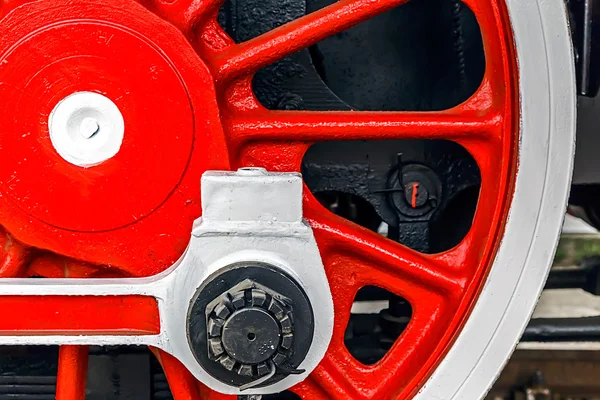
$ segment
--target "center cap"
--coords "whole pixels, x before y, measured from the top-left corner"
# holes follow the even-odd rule
[[[239,310],[229,317],[223,326],[221,339],[225,350],[236,360],[243,364],[258,364],[264,362],[272,357],[276,352],[282,336],[279,326],[275,318],[266,311],[257,307],[253,307]]]
[[[100,94],[89,92],[78,92],[67,97],[56,106],[50,115],[48,126],[51,141],[55,149],[64,159],[72,164],[83,167],[90,167],[101,163],[111,158],[117,154],[123,141],[124,131],[124,120],[118,107],[108,98]]]

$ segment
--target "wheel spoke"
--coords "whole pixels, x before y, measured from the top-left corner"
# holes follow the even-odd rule
[[[276,61],[314,44],[330,36],[350,28],[366,20],[407,2],[408,0],[340,0],[331,5],[300,18],[246,42],[229,48],[214,62],[217,78],[227,80],[245,74],[250,74]]]
[[[338,398],[349,399],[358,399],[362,396],[357,391],[354,383],[348,378],[357,376],[358,369],[356,360],[350,357],[341,357],[337,354],[337,358],[333,358],[333,352],[329,351],[319,366],[310,376],[304,385],[303,391],[309,391],[319,393],[323,399],[334,399]],[[342,350],[341,354],[347,355],[347,351]]]
[[[200,394],[197,386],[197,382],[191,374],[178,360],[169,354],[155,348],[151,348],[161,365],[167,379],[174,400],[200,400]]]
[[[406,389],[398,385],[397,381],[405,381],[404,385],[411,387],[407,383],[416,377],[422,366],[433,361],[430,356],[436,352],[436,348],[440,348],[444,342],[431,339],[452,335],[449,325],[453,315],[454,307],[447,304],[442,297],[430,297],[414,306],[414,311],[409,324],[382,360],[377,364],[373,366],[370,374],[365,374],[364,384],[369,385],[370,380],[375,380],[379,384],[367,386],[371,390],[370,398],[390,398],[398,395],[399,389]]]
[[[428,292],[440,293],[455,298],[463,292],[463,282],[456,272],[439,261],[398,244],[379,235],[325,211],[320,212],[309,209],[305,211],[305,215],[314,230],[317,241],[320,245],[325,244],[326,248],[320,248],[325,259],[331,253],[349,260],[355,259],[354,265],[348,265],[348,271],[355,271],[361,268],[366,271],[371,280],[370,284],[375,284],[387,289],[407,287],[412,288],[418,287]],[[410,301],[416,299],[406,298]]]
[[[226,121],[232,141],[238,144],[251,141],[298,141],[311,142],[333,140],[374,140],[397,139],[444,139],[457,141],[492,140],[498,138],[502,119],[498,114],[492,112],[470,111],[410,112],[305,112],[270,111],[263,110],[246,113]]]
[[[88,362],[88,354],[89,350],[88,346],[61,346],[59,350],[58,370],[57,379],[56,400],[85,400],[86,381]]]
[[[350,314],[336,313],[336,333],[332,339],[328,353],[307,381],[298,386],[298,391],[308,398],[322,399],[339,398],[365,399],[396,398],[401,387],[397,383],[401,381],[406,385],[417,376],[420,366],[430,361],[430,357],[440,342],[429,339],[433,337],[453,334],[445,331],[453,315],[454,305],[448,303],[443,295],[430,295],[413,304],[413,312],[410,323],[384,357],[374,365],[363,365],[352,356],[344,345],[344,333]],[[337,308],[345,309],[344,298],[340,304],[334,293]],[[415,363],[414,359],[419,359],[419,363]]]
[[[174,400],[235,400],[236,396],[229,396],[215,392],[198,382],[193,376],[176,358],[165,352],[154,348],[150,348],[160,362],[170,387]]]

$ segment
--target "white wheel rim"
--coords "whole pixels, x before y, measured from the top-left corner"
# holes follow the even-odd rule
[[[419,400],[446,399],[470,400],[483,398],[501,371],[514,349],[532,314],[550,269],[567,205],[574,156],[576,103],[575,76],[572,53],[572,45],[565,6],[563,0],[506,0],[512,26],[518,59],[521,117],[520,126],[519,163],[514,194],[504,235],[487,281],[468,320],[453,346],[415,398]],[[546,61],[547,71],[539,71]]]

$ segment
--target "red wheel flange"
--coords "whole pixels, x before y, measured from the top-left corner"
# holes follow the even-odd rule
[[[443,139],[458,142],[472,154],[480,169],[482,180],[479,203],[470,232],[458,246],[444,253],[430,256],[419,254],[329,213],[305,189],[305,216],[313,227],[324,262],[335,304],[335,330],[328,354],[308,380],[291,389],[305,399],[372,399],[405,398],[412,396],[443,356],[463,324],[487,274],[502,231],[516,169],[517,118],[516,63],[505,6],[501,0],[466,0],[480,24],[485,46],[486,72],[480,88],[468,101],[452,109],[438,112],[289,112],[266,110],[252,93],[251,78],[257,70],[408,0],[342,0],[247,42],[236,45],[221,29],[215,19],[222,0],[42,0],[38,1],[0,0],[0,165],[0,223],[4,228],[4,254],[0,259],[1,276],[149,276],[164,270],[178,259],[186,247],[193,220],[199,216],[200,175],[207,170],[256,165],[275,171],[300,171],[303,155],[314,142],[330,140]],[[87,169],[67,162],[54,149],[47,124],[52,111],[61,100],[77,92],[94,92],[109,98],[121,111],[125,125],[124,140],[116,156]],[[381,361],[368,367],[357,362],[345,348],[343,338],[355,293],[365,285],[380,286],[409,300],[414,314],[407,329]],[[171,355],[159,354],[176,399],[221,398],[196,382]],[[64,374],[81,377],[86,352],[66,346],[61,352],[58,399],[82,398],[81,381],[67,382]],[[20,319],[18,309],[10,318]]]

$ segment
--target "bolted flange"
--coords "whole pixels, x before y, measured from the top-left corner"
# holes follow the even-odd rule
[[[298,369],[312,343],[314,325],[312,308],[304,292],[292,278],[275,267],[257,262],[250,265],[237,265],[216,276],[200,289],[192,303],[188,317],[188,339],[193,353],[203,368],[214,377],[225,383],[244,389],[272,384],[292,374],[304,372]]]
[[[221,296],[220,300],[209,315],[208,326],[208,340],[210,357],[230,371],[236,366],[236,372],[241,375],[256,377],[265,376],[270,372],[272,364],[282,365],[288,357],[293,341],[293,312],[287,303],[277,299],[282,297],[272,292],[253,281],[242,282],[242,286],[250,285],[254,288],[244,289],[234,292],[228,292]]]
[[[442,193],[442,185],[440,180],[434,171],[424,165],[413,163],[407,164],[403,164],[401,159],[399,158],[398,164],[389,176],[388,183],[389,189],[385,190],[388,194],[388,200],[394,210],[405,218],[426,220],[437,208],[441,199]]]

